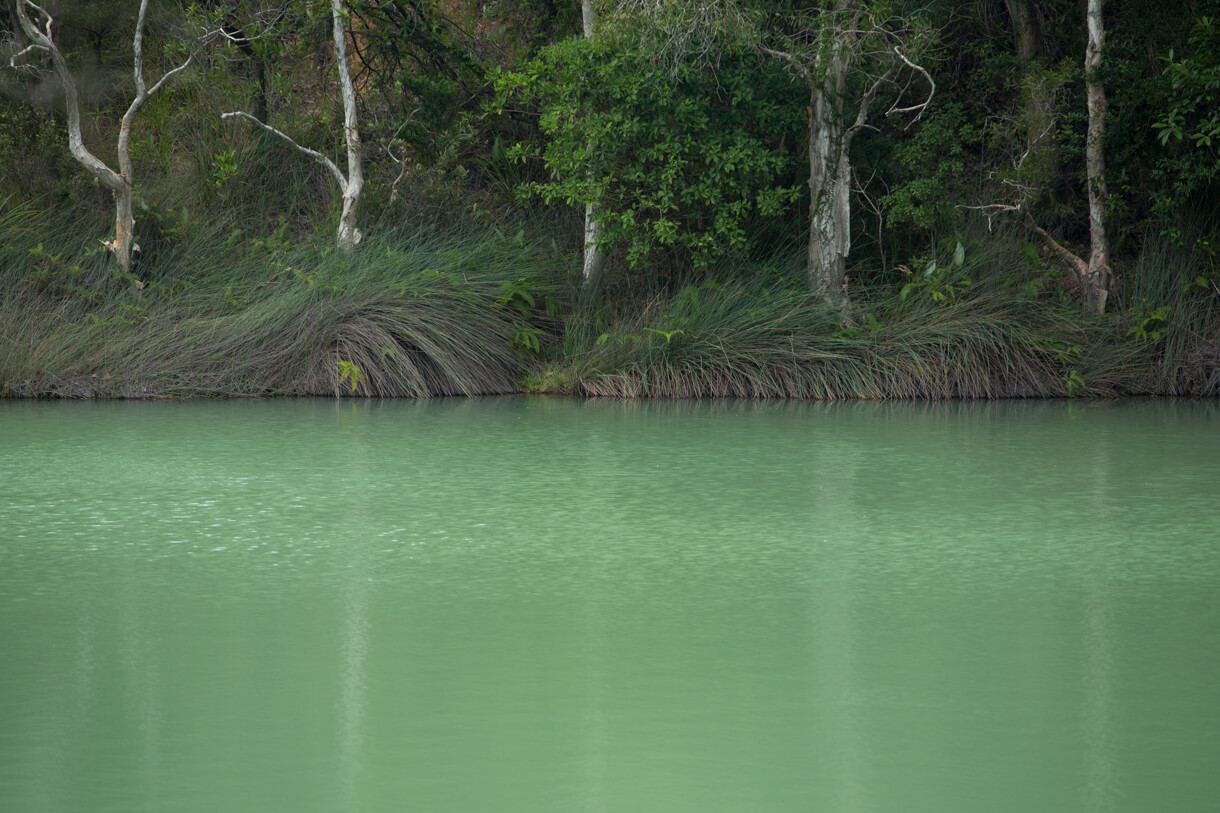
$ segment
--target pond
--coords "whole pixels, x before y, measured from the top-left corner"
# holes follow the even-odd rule
[[[0,403],[0,809],[16,811],[860,811],[1207,810],[1220,794],[1220,405],[1196,401],[843,404],[729,402],[653,403],[509,398],[396,403],[307,400],[162,403]]]

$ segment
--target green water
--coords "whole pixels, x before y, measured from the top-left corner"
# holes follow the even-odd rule
[[[932,404],[631,403],[496,399],[434,402],[0,403],[0,811],[47,811],[1195,811],[1214,809],[1220,786],[1220,405],[1203,402]]]

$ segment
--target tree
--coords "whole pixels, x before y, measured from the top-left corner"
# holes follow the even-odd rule
[[[961,208],[981,210],[989,213],[1012,212],[1023,215],[1028,225],[1073,272],[1083,294],[1085,310],[1095,315],[1104,314],[1112,279],[1110,252],[1106,231],[1108,200],[1105,172],[1104,137],[1107,107],[1101,67],[1105,39],[1102,12],[1102,0],[1088,0],[1086,9],[1087,43],[1084,64],[1088,118],[1085,154],[1086,181],[1089,205],[1090,251],[1088,261],[1053,238],[1050,233],[1039,225],[1030,209],[1034,196],[1030,187],[1012,184],[1021,191],[1016,203],[995,203]],[[1023,60],[1030,52],[1027,13],[1016,11],[1026,7],[1021,0],[1017,0],[1008,6],[1013,15],[1018,54]],[[1025,151],[1017,162],[1017,168],[1038,150],[1046,148],[1038,144],[1054,123],[1048,111],[1047,123],[1039,135],[1030,134]]]
[[[1104,45],[1104,28],[1102,12],[1102,0],[1088,0],[1087,15],[1088,39],[1085,63],[1089,120],[1086,147],[1086,165],[1089,205],[1090,237],[1090,257],[1083,278],[1087,310],[1096,315],[1104,314],[1112,274],[1105,223],[1108,203],[1105,176],[1104,134],[1107,105],[1100,69]]]
[[[347,149],[347,174],[343,173],[336,164],[320,152],[302,146],[289,136],[246,112],[238,111],[222,114],[221,118],[225,120],[241,118],[282,139],[299,151],[325,166],[337,183],[342,193],[342,206],[336,240],[339,249],[350,252],[361,240],[363,236],[357,226],[357,214],[360,196],[363,188],[363,173],[360,137],[357,121],[356,96],[347,59],[345,21],[347,13],[341,0],[331,0],[332,33],[341,94],[344,106],[344,136]]]
[[[894,99],[885,115],[923,114],[936,90],[931,74],[912,59],[930,39],[930,29],[913,19],[881,16],[882,4],[856,0],[834,0],[825,8],[769,15],[752,10],[738,0],[715,0],[694,5],[676,0],[619,0],[621,9],[648,18],[655,35],[653,49],[660,61],[672,64],[688,60],[715,66],[725,43],[748,46],[787,65],[809,89],[807,143],[810,226],[807,254],[807,280],[811,289],[829,301],[841,299],[846,283],[846,261],[851,245],[851,149],[854,138],[862,129],[877,129],[868,123],[874,102],[883,91]],[[928,83],[927,97],[914,105],[902,106],[902,100],[916,74]],[[849,122],[847,109],[854,107],[854,116]]]
[[[854,137],[869,125],[874,99],[885,89],[894,97],[886,116],[914,113],[917,120],[933,98],[936,86],[930,74],[903,51],[925,34],[902,18],[878,19],[862,0],[835,0],[834,8],[799,15],[787,21],[794,34],[775,33],[769,38],[777,47],[760,44],[761,51],[788,64],[808,88],[808,149],[810,202],[810,229],[807,260],[807,278],[811,289],[829,301],[841,300],[846,284],[846,261],[851,245],[851,148]],[[916,105],[900,106],[906,87],[898,78],[908,69],[921,75],[929,86],[927,96]],[[850,122],[845,112],[850,104],[856,110]]]
[[[77,84],[53,37],[54,20],[51,14],[30,0],[16,0],[16,15],[22,31],[30,43],[10,59],[10,66],[17,67],[18,60],[35,51],[43,51],[49,54],[59,84],[64,91],[70,153],[101,185],[111,191],[116,205],[115,239],[102,242],[112,253],[123,273],[131,273],[132,251],[139,250],[134,240],[133,191],[134,171],[130,155],[130,138],[135,117],[146,102],[192,63],[195,53],[191,53],[182,64],[167,72],[150,88],[145,84],[143,62],[143,35],[149,0],[141,0],[133,41],[133,71],[136,94],[122,118],[116,148],[118,164],[117,172],[95,156],[85,145],[82,137],[80,102]],[[41,25],[36,25],[29,15],[32,10]]]
[[[598,210],[599,203],[591,198],[586,204],[585,219],[584,242],[583,279],[586,285],[599,274],[604,262],[604,252],[599,243],[602,226]],[[592,38],[597,24],[597,13],[593,0],[582,0],[582,14],[583,34],[585,38]]]

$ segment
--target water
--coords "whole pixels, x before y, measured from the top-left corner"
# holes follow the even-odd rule
[[[498,398],[426,402],[0,403],[0,811],[981,811],[1200,811],[1220,796],[1220,406],[1206,402],[931,404],[627,403]]]

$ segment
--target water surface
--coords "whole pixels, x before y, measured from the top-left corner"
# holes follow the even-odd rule
[[[640,403],[494,398],[424,402],[0,403],[0,811],[864,811],[1202,811],[1220,795],[1220,408],[1209,402],[930,404]]]

